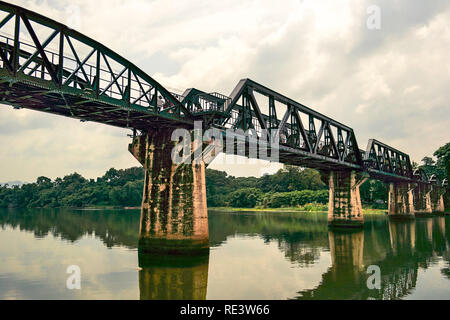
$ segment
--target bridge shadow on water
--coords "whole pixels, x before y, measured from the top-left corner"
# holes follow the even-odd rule
[[[419,272],[437,264],[442,259],[446,262],[440,270],[442,276],[450,279],[450,259],[448,238],[450,223],[449,217],[420,218],[410,221],[390,221],[386,216],[366,215],[364,230],[342,232],[328,230],[326,214],[288,213],[229,213],[209,212],[210,243],[212,250],[227,246],[228,241],[234,237],[239,236],[262,239],[266,243],[275,244],[290,264],[299,268],[314,267],[324,252],[331,255],[331,264],[321,277],[320,283],[313,288],[300,290],[289,298],[296,299],[398,299],[408,297],[417,285]],[[73,243],[85,235],[94,235],[108,247],[119,246],[138,250],[139,212],[130,210],[82,210],[62,209],[2,210],[0,212],[0,225],[3,229],[8,226],[31,232],[38,238],[52,235]],[[208,298],[208,277],[216,271],[210,266],[210,254],[194,257],[173,257],[137,253],[139,268],[138,274],[140,299],[190,299],[201,300]],[[367,268],[372,265],[379,266],[381,273],[381,289],[369,289],[367,283],[368,277]]]

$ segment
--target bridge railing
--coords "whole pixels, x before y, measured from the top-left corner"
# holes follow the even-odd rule
[[[182,95],[182,104],[192,113],[198,116],[204,113],[213,112],[225,112],[227,104],[229,103],[230,98],[217,92],[207,93],[203,91],[193,88],[184,91],[186,92]]]
[[[192,104],[190,109],[192,112],[196,112],[215,111],[224,112],[225,110],[225,106],[227,99],[228,98],[217,97],[219,98],[212,98],[214,97],[213,93],[207,93],[209,94],[204,93],[206,94],[200,94],[195,97],[196,103]]]

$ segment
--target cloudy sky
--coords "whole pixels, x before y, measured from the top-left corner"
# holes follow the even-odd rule
[[[11,1],[12,2],[60,21],[101,42],[134,63],[172,91],[182,91],[186,88],[196,87],[205,91],[217,91],[229,95],[240,78],[250,78],[290,97],[353,128],[360,148],[365,149],[368,138],[375,138],[406,152],[417,162],[450,140],[450,58],[450,2],[413,0],[357,1],[260,0],[256,1],[238,0],[140,1],[136,0],[56,1]],[[15,180],[32,181],[42,175],[54,178],[76,171],[91,179],[100,176],[110,167],[123,168],[139,165],[127,151],[129,131],[27,110],[16,110],[0,104],[0,182]],[[246,165],[226,166],[212,164],[215,169],[225,168],[234,175],[256,175],[271,169],[266,165]],[[379,8],[381,18],[378,25],[373,5]]]

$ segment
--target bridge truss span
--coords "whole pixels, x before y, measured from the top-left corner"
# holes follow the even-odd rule
[[[373,178],[388,181],[402,180],[407,181],[411,181],[414,179],[413,172],[409,155],[385,144],[375,139],[370,139],[367,146],[364,159],[364,165],[366,169]]]
[[[213,125],[225,130],[239,131],[246,134],[250,132],[253,137],[266,139],[266,135],[275,134],[279,139],[278,151],[279,155],[279,162],[289,164],[329,170],[336,169],[345,169],[362,170],[362,159],[353,129],[313,110],[279,93],[249,79],[243,79],[237,85],[229,97],[221,95],[217,108],[202,111],[214,112],[215,117],[211,121],[205,120],[209,125]],[[189,105],[198,105],[199,94],[189,97],[190,92],[183,101]]]

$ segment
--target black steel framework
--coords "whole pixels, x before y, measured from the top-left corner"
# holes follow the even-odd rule
[[[369,173],[374,177],[379,179],[386,180],[398,179],[400,177],[405,179],[403,180],[414,180],[412,168],[409,155],[402,152],[381,142],[374,139],[370,139],[367,146],[364,159],[364,166]]]
[[[362,160],[358,147],[353,129],[338,122],[272,90],[249,79],[242,79],[231,94],[226,104],[225,115],[221,124],[221,128],[239,130],[246,132],[253,131],[260,137],[265,133],[276,131],[280,138],[279,145],[279,152],[280,162],[322,169],[339,169],[362,169]],[[259,103],[254,94],[260,94]],[[261,113],[263,109],[268,110],[268,114]],[[283,113],[279,114],[280,109],[284,109]]]

